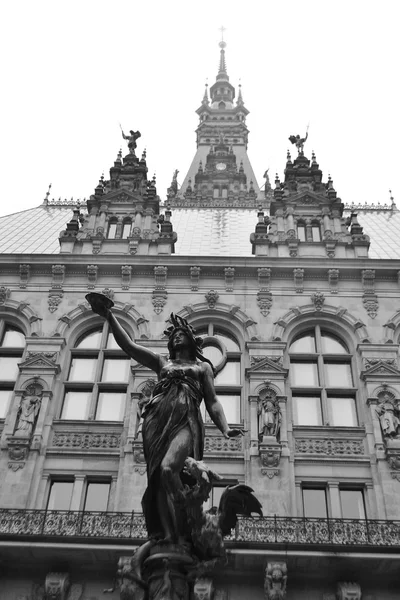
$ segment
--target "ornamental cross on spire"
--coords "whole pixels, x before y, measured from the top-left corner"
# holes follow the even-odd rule
[[[221,41],[224,41],[223,36],[224,32],[226,29],[226,28],[222,26],[220,27],[221,35]]]

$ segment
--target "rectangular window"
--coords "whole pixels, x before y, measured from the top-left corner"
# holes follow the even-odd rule
[[[312,238],[314,242],[319,242],[321,241],[320,228],[317,226],[312,226]]]
[[[297,234],[299,241],[304,242],[305,242],[306,238],[305,231],[305,226],[301,225],[300,224],[297,228]]]
[[[349,387],[353,387],[353,384],[350,364],[346,363],[325,362],[325,371],[326,383],[327,387],[339,387],[344,388]]]
[[[104,382],[125,383],[128,382],[129,374],[130,360],[120,358],[116,359],[105,359],[104,362],[103,372],[101,381]]]
[[[91,511],[106,512],[108,507],[109,494],[110,490],[110,483],[90,482],[87,486],[85,502],[84,507],[84,511]]]
[[[126,239],[130,235],[131,227],[131,223],[125,223],[123,226],[122,238]]]
[[[240,385],[240,363],[239,359],[235,360],[232,359],[228,359],[227,363],[220,373],[217,374],[214,381],[215,385]]]
[[[322,425],[321,402],[319,397],[303,396],[305,397],[293,397],[293,401],[295,422],[296,425],[311,426],[317,426]]]
[[[4,419],[6,417],[10,403],[12,395],[12,390],[0,390],[0,419]]]
[[[105,421],[122,421],[124,416],[125,400],[126,394],[117,392],[101,392],[99,396],[96,413],[96,420]]]
[[[327,518],[327,512],[326,489],[303,488],[303,495],[304,517]]]
[[[340,489],[340,496],[342,512],[342,518],[357,519],[365,519],[366,517],[363,490],[346,490]]]
[[[21,357],[0,356],[0,377],[2,381],[11,381],[15,382],[18,376],[19,371],[18,367],[18,363],[23,362]]]
[[[328,397],[328,401],[330,414],[330,424],[334,426],[355,427],[359,424],[358,423],[355,402],[355,398],[351,397]]]
[[[230,394],[218,393],[218,398],[222,406],[228,423],[240,423],[240,394]]]
[[[89,411],[89,407],[91,396],[91,392],[68,391],[65,395],[63,407],[61,417],[61,419],[72,420],[84,420],[88,418]]]
[[[69,381],[89,382],[93,382],[95,378],[95,374],[97,359],[95,358],[73,358],[71,364],[69,376]]]
[[[50,493],[48,502],[47,506],[47,510],[69,510],[71,502],[72,497],[73,485],[74,485],[72,481],[69,482],[53,481],[51,485]]]
[[[291,362],[291,379],[293,387],[299,386],[304,387],[314,387],[319,385],[318,371],[316,362]]]

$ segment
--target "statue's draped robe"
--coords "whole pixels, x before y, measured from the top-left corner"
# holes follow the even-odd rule
[[[147,466],[148,485],[142,500],[142,505],[149,536],[162,535],[163,529],[161,524],[157,502],[157,492],[160,486],[160,465],[172,441],[180,430],[188,427],[192,437],[192,451],[189,455],[197,460],[201,460],[203,456],[204,436],[204,426],[199,408],[203,397],[202,389],[198,379],[200,374],[197,365],[183,368],[179,365],[168,365],[161,370],[161,378],[154,389],[152,398],[146,407],[143,417],[142,433],[143,437],[144,454]]]

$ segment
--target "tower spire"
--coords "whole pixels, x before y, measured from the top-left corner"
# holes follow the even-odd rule
[[[217,80],[222,79],[229,81],[229,77],[228,77],[226,69],[225,52],[226,43],[223,38],[223,34],[225,30],[225,29],[222,25],[220,29],[221,33],[221,41],[219,42],[220,52],[220,56],[219,69],[217,77]]]

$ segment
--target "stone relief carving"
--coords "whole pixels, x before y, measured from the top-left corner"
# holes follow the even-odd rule
[[[367,371],[379,364],[392,366],[396,368],[397,368],[397,362],[395,359],[381,358],[365,358],[364,361],[364,367],[366,371]],[[384,366],[383,369],[384,371]]]
[[[338,582],[337,587],[337,596],[338,600],[361,600],[362,595],[360,586],[358,583],[350,582]]]
[[[167,302],[167,292],[165,291],[161,291],[155,290],[152,295],[152,302],[154,309],[155,314],[160,314],[163,310],[163,309]]]
[[[231,267],[227,267],[224,269],[225,281],[225,288],[227,292],[232,292],[234,283],[235,268]]]
[[[206,436],[204,443],[204,453],[224,452],[241,451],[243,450],[243,439],[240,437],[227,439],[221,436]]]
[[[1,286],[0,289],[0,305],[3,305],[9,297],[11,293],[11,291],[10,289],[5,287],[6,286]]]
[[[56,311],[58,307],[62,300],[64,293],[62,290],[50,290],[49,292],[48,303],[49,311],[52,313]]]
[[[286,598],[287,582],[287,566],[285,562],[268,562],[265,573],[264,591],[266,600],[283,600]]]
[[[214,594],[214,587],[212,578],[208,577],[198,577],[195,581],[193,588],[193,592],[194,600],[213,600]]]
[[[339,277],[339,269],[329,269],[328,272],[328,280],[330,287],[330,289],[331,293],[336,294],[338,293],[338,289],[337,289]]]
[[[67,448],[92,449],[102,448],[107,449],[112,449],[119,448],[121,441],[121,436],[117,434],[103,433],[86,433],[64,432],[56,432],[53,437],[52,446],[60,448]]]
[[[293,271],[295,289],[296,293],[303,293],[304,289],[304,269],[300,268],[295,268]]]
[[[121,266],[121,284],[122,290],[128,290],[131,282],[132,268],[130,265],[125,265]]]
[[[318,291],[311,295],[311,299],[315,307],[316,311],[321,311],[323,306],[325,302],[325,297],[323,293],[319,291]]]
[[[364,446],[362,440],[323,439],[300,439],[295,439],[295,452],[307,454],[328,455],[328,456],[341,455],[364,455]]]
[[[21,264],[20,267],[19,271],[20,275],[20,285],[18,286],[22,289],[25,289],[29,280],[30,272],[30,265],[26,264]]]
[[[215,308],[215,306],[219,298],[219,293],[215,290],[210,290],[205,296],[209,308],[211,309]]]
[[[70,586],[70,579],[68,573],[55,573],[48,573],[45,580],[45,596],[47,600],[67,600],[67,596]]]
[[[259,307],[261,314],[266,317],[269,313],[272,306],[272,293],[268,291],[259,291],[257,294],[257,303]]]
[[[363,304],[369,316],[373,319],[377,316],[379,306],[378,299],[377,295],[373,292],[365,292],[363,296]]]
[[[283,366],[283,357],[281,356],[269,356],[264,355],[260,356],[251,356],[250,359],[250,365],[253,366],[259,363],[264,361],[266,359],[270,360],[271,362],[275,363],[280,366]]]
[[[190,273],[191,289],[192,291],[196,291],[198,290],[200,274],[201,272],[201,268],[197,266],[192,266],[190,269]]]
[[[94,289],[97,280],[98,272],[98,266],[96,265],[88,265],[87,268],[87,277],[88,281],[87,288],[90,289]]]

